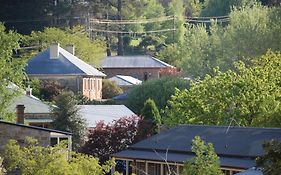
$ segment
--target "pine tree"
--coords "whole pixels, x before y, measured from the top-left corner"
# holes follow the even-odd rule
[[[73,144],[73,148],[76,149],[81,145],[85,132],[86,126],[85,127],[85,122],[78,113],[79,109],[77,105],[78,101],[77,100],[72,92],[63,92],[55,98],[56,103],[56,107],[54,109],[53,107],[54,124],[54,128],[58,130],[67,131],[73,133],[73,138],[72,136]]]
[[[158,133],[159,132],[159,128],[161,124],[161,117],[158,109],[155,103],[152,99],[149,98],[144,104],[144,106],[142,110],[141,114],[144,118],[144,120],[152,124],[154,134]]]

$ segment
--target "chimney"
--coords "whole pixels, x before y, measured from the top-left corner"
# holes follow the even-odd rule
[[[25,109],[24,105],[18,105],[17,104],[16,109],[17,123],[20,124],[24,124],[24,109]]]
[[[67,51],[73,55],[75,55],[75,46],[73,45],[67,45],[66,48]]]
[[[60,44],[58,43],[54,43],[56,44],[52,44],[50,47],[50,59],[55,59],[59,57],[59,50]]]
[[[26,94],[27,96],[31,96],[32,94],[32,87],[31,89],[29,84],[28,87],[26,89]]]

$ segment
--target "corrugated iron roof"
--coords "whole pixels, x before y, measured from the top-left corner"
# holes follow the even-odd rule
[[[45,50],[29,60],[25,69],[26,73],[29,74],[43,75],[46,74],[56,74],[81,75],[86,75],[99,76],[103,77],[106,76],[106,75],[96,69],[92,66],[83,61],[77,57],[68,52],[62,48],[59,47],[59,57],[54,59],[50,59],[50,49]]]
[[[120,75],[116,75],[116,76],[109,78],[109,80],[114,81],[115,81],[118,86],[128,86],[137,85],[142,83],[142,81],[135,78],[131,76]]]
[[[79,111],[80,114],[84,120],[85,118],[88,125],[88,127],[95,127],[97,122],[102,121],[106,122],[104,123],[109,123],[115,120],[117,120],[123,117],[128,117],[137,115],[134,113],[124,105],[79,105],[80,110]]]
[[[215,126],[193,125],[179,125],[179,126],[161,133],[139,142],[129,147],[130,152],[124,152],[124,155],[122,152],[112,155],[115,157],[125,157],[129,158],[131,154],[139,154],[136,152],[140,151],[139,155],[144,151],[161,151],[166,152],[168,149],[168,158],[170,154],[179,153],[184,155],[174,157],[173,161],[182,161],[181,156],[192,153],[191,149],[192,141],[195,136],[200,136],[205,142],[213,144],[215,151],[221,159],[226,158],[240,158],[236,161],[232,162],[229,166],[234,167],[244,166],[244,168],[249,168],[253,166],[246,163],[243,165],[238,164],[240,160],[251,159],[253,163],[256,157],[264,154],[262,146],[264,142],[272,139],[276,139],[281,141],[281,128],[265,128],[243,127],[239,127]],[[227,166],[227,163],[224,165]]]
[[[157,68],[174,67],[158,59],[148,55],[138,55],[136,56],[109,56],[102,60],[102,68]]]

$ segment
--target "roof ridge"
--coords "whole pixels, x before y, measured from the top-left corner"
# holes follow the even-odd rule
[[[98,76],[102,76],[101,75],[105,76],[105,74],[104,74],[98,70],[94,67],[82,60],[76,56],[70,53],[66,50],[60,47],[59,46],[59,51],[63,56],[64,54],[64,57],[74,65],[86,74],[90,74],[88,72],[75,63],[73,59],[76,59],[74,60],[83,64],[88,67],[88,68],[93,69],[99,73],[100,74],[102,74]],[[65,57],[64,53],[65,54],[67,55]]]
[[[247,126],[234,126],[218,125],[208,125],[192,124],[180,124],[175,127],[173,128],[177,128],[183,126],[190,126],[201,127],[205,127],[220,128],[229,128],[245,129],[266,129],[264,130],[276,129],[281,130],[281,128],[274,127],[274,128],[265,127],[261,127]]]

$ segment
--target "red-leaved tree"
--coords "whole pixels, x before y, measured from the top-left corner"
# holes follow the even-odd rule
[[[96,127],[89,131],[88,141],[82,147],[80,151],[84,153],[98,157],[101,163],[109,159],[109,156],[114,153],[121,151],[127,148],[128,146],[146,138],[150,136],[152,132],[152,125],[146,121],[142,117],[136,116],[130,117],[124,117],[112,122],[113,123],[106,124],[102,121],[97,123]]]

